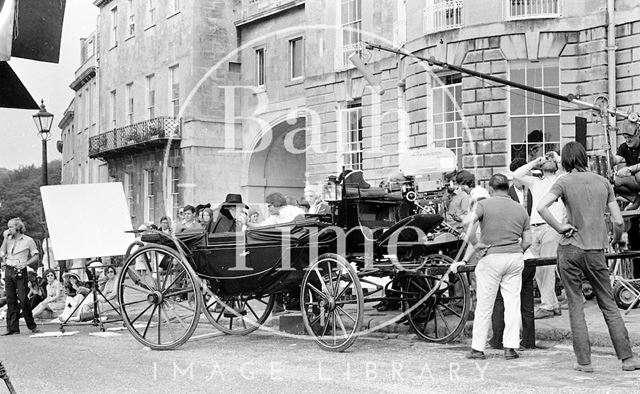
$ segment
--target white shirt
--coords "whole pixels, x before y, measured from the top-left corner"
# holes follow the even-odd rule
[[[544,219],[541,217],[536,208],[538,203],[549,191],[552,186],[559,177],[544,177],[531,184],[530,188],[533,199],[533,208],[531,214],[531,224],[545,223]],[[565,206],[559,199],[548,208],[553,217],[560,222],[563,222],[565,217]]]
[[[524,190],[514,186],[514,189],[518,198],[520,204],[526,208],[525,204],[524,195]]]
[[[288,205],[281,207],[279,214],[275,215],[271,215],[262,222],[261,221],[260,226],[287,223],[292,222],[300,215],[304,216],[305,214],[304,210],[298,207]]]

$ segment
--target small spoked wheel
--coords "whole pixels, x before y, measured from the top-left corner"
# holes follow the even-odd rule
[[[268,318],[274,305],[275,296],[271,295],[258,294],[240,295],[224,297],[219,297],[215,295],[207,289],[203,293],[204,301],[204,313],[210,323],[220,331],[232,335],[246,335],[258,329]]]
[[[445,276],[439,275],[424,275],[407,277],[403,291],[404,310],[412,309],[408,316],[409,323],[419,337],[429,342],[446,343],[455,339],[464,329],[470,308],[470,296],[468,282],[464,274],[456,273],[451,273]],[[440,265],[453,263],[453,259],[444,255],[428,255],[426,265]],[[432,295],[425,300],[423,298],[437,286]]]
[[[199,322],[201,293],[199,279],[191,268],[186,259],[180,257],[176,251],[162,245],[150,245],[141,248],[132,253],[125,262],[118,281],[118,301],[120,305],[124,324],[135,339],[154,350],[171,350],[183,344],[191,337]]]
[[[329,253],[320,256],[307,270],[302,281],[301,292],[301,307],[303,320],[306,330],[321,348],[325,350],[341,352],[349,348],[355,340],[362,324],[364,309],[364,300],[362,288],[356,272],[347,260],[335,254]]]
[[[630,308],[633,303],[635,308],[640,305],[640,301],[636,296],[637,293],[640,292],[640,285],[636,284],[635,286],[631,283],[622,283],[618,282],[614,287],[613,291],[615,300],[618,307],[625,310]],[[635,289],[636,294],[631,290]]]

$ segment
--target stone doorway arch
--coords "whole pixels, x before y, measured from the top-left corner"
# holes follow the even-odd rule
[[[306,152],[302,151],[306,148],[305,118],[296,118],[295,122],[289,121],[279,122],[264,133],[255,145],[259,150],[250,154],[248,170],[248,180],[245,190],[248,202],[261,205],[267,195],[274,192],[278,192],[298,200],[302,199],[306,177]],[[260,150],[269,140],[271,141],[266,148]],[[289,148],[292,144],[293,150]]]

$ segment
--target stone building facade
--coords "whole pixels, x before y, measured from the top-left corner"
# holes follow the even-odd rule
[[[473,170],[481,182],[504,170],[516,156],[531,160],[576,138],[576,123],[586,122],[586,146],[592,153],[602,149],[606,135],[591,110],[415,60],[410,57],[369,48],[362,41],[378,44],[566,95],[573,94],[592,104],[606,96],[610,105],[625,111],[640,111],[640,4],[633,0],[616,0],[614,11],[598,0],[313,0],[166,1],[95,0],[100,10],[96,75],[100,110],[97,133],[89,140],[88,155],[107,163],[109,179],[123,181],[135,224],[155,220],[185,203],[221,202],[226,193],[241,192],[250,205],[263,203],[265,195],[275,190],[300,199],[305,183],[317,183],[345,168],[362,169],[373,185],[402,166],[403,158],[419,152],[427,163],[440,149],[451,153],[453,166]],[[355,52],[374,79],[366,78],[348,57]]]

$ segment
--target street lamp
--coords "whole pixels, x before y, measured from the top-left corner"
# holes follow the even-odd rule
[[[42,185],[45,186],[48,184],[47,164],[47,142],[50,138],[50,132],[54,115],[46,111],[43,99],[42,101],[39,112],[33,115],[34,121],[38,130],[39,135],[42,141]]]

